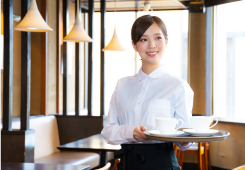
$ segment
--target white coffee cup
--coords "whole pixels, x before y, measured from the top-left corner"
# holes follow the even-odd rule
[[[197,132],[206,132],[216,125],[218,122],[218,121],[217,117],[213,116],[209,117],[211,116],[193,116],[191,117],[190,118],[190,123],[193,129]],[[213,118],[216,119],[216,123],[210,127],[210,125],[213,120]]]
[[[155,121],[156,121],[156,125],[157,129],[162,133],[160,134],[169,134],[183,126],[184,123],[182,119],[178,119],[178,120],[174,118],[156,118]],[[175,129],[176,126],[179,121],[181,121],[182,122],[180,126],[179,127]]]

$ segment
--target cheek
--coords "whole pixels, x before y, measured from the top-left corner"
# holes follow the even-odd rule
[[[164,41],[159,41],[157,44],[158,49],[160,50],[161,48],[161,50],[165,48],[166,44],[165,45]]]
[[[145,51],[146,47],[147,47],[146,43],[137,43],[136,45],[138,52]]]

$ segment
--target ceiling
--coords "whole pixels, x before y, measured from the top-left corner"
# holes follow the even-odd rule
[[[142,11],[144,10],[144,6],[145,7],[151,8],[148,10],[170,10],[183,9],[187,9],[190,2],[193,1],[199,1],[197,0],[145,0],[147,1],[141,0],[106,0],[106,11],[116,11],[114,10],[121,11]],[[100,0],[94,0],[94,9],[96,12],[100,11]],[[81,4],[83,9],[88,9],[88,1],[90,0],[81,0]],[[75,3],[75,0],[71,0],[69,1]]]

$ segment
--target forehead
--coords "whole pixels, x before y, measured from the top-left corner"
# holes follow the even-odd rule
[[[144,36],[158,34],[163,34],[161,29],[158,25],[158,24],[154,22],[145,32],[143,35]]]

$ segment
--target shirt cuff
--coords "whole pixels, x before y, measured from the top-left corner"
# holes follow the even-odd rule
[[[135,140],[133,136],[134,129],[138,126],[128,126],[127,131],[127,137],[130,143],[131,142],[139,142]]]
[[[181,145],[181,143],[177,142],[174,143],[182,150],[180,151],[184,151],[188,149],[193,143],[194,142],[190,142],[186,145]]]

